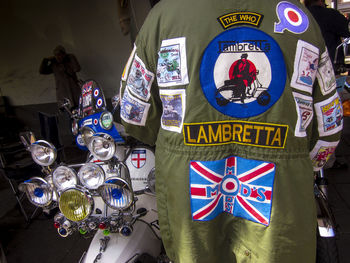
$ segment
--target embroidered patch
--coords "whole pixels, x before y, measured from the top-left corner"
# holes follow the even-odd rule
[[[282,52],[279,46],[275,40],[265,33],[255,28],[241,27],[224,31],[211,41],[204,53],[200,69],[200,79],[202,89],[207,99],[212,106],[220,112],[228,116],[242,118],[259,115],[269,109],[280,97],[284,91],[286,78],[286,70]]]
[[[302,40],[298,40],[297,47],[294,64],[294,70],[292,78],[290,85],[292,87],[312,94],[312,90],[313,84],[315,80],[317,71],[319,54],[319,49],[316,47]]]
[[[324,101],[317,103],[314,105],[317,116],[318,122],[318,131],[320,136],[328,136],[336,133],[342,130],[343,124],[343,111],[341,101],[337,91],[333,96]]]
[[[219,17],[218,20],[224,29],[237,25],[242,25],[246,24],[251,25],[259,28],[261,21],[262,23],[263,15],[253,12],[233,12],[235,13],[230,13]]]
[[[123,120],[128,123],[137,125],[141,126],[145,126],[146,121],[150,104],[146,103],[142,101],[132,97],[127,88],[126,88],[124,92],[124,94],[122,98],[121,103],[120,115]]]
[[[140,58],[136,55],[135,56],[130,71],[127,81],[127,86],[132,94],[141,99],[145,101],[148,101],[150,94],[151,85],[152,85],[154,78],[154,74],[146,69],[145,65]]]
[[[308,29],[309,24],[309,20],[306,14],[298,7],[290,2],[282,1],[277,5],[276,10],[277,15],[279,19],[279,23],[275,23],[275,27],[274,32],[279,33],[283,33],[286,29],[291,32],[293,33],[300,34],[304,32]]]
[[[320,140],[318,140],[312,151],[310,153],[310,158],[311,158],[314,169],[314,171],[317,171],[321,169],[329,159],[330,157],[334,152],[339,142],[340,141],[334,142],[328,142]]]
[[[234,143],[239,144],[270,148],[284,148],[287,137],[288,127],[287,125],[283,125],[264,123],[239,121],[234,120],[230,121],[213,122],[193,123],[185,123],[183,131],[184,135],[184,145],[201,146],[221,145]]]
[[[295,136],[298,137],[307,137],[306,130],[313,118],[313,99],[312,97],[293,92],[294,100],[295,100],[298,117],[298,118],[295,129]]]
[[[174,131],[180,133],[182,129],[184,117],[185,108],[186,104],[186,95],[185,90],[181,89],[175,90],[171,90],[165,89],[167,90],[159,90],[160,96],[162,103],[163,107],[163,111],[161,119],[161,125],[164,130]]]
[[[128,74],[129,69],[131,64],[131,62],[135,54],[136,50],[136,46],[135,43],[132,51],[128,59],[127,63],[124,68],[122,75],[122,81],[126,81]]]
[[[163,39],[160,50],[158,54],[157,75],[157,81],[159,87],[165,87],[181,85],[185,85],[189,83],[187,67],[186,46],[186,38],[184,37],[177,38],[164,40]]]
[[[208,221],[213,219],[222,212],[226,212],[236,217],[240,217],[258,223],[268,226],[270,221],[271,207],[273,191],[273,185],[275,173],[275,164],[268,162],[246,159],[238,157],[228,157],[230,158],[214,161],[190,161],[190,191],[192,216],[193,220]]]
[[[320,62],[319,63],[317,73],[317,78],[321,91],[323,95],[326,95],[333,91],[336,87],[336,80],[333,68],[332,63],[327,50],[325,52],[321,54]]]

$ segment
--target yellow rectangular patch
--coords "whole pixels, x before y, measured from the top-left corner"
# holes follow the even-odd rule
[[[286,142],[288,130],[288,125],[242,121],[236,120],[230,121],[205,122],[201,123],[184,123],[183,131],[184,141],[184,145],[195,146],[207,146],[222,145],[234,143],[259,147],[274,148],[284,148]]]
[[[252,25],[256,27],[259,27],[261,22],[263,18],[263,15],[257,13],[251,12],[233,12],[235,13],[230,13],[222,16],[218,18],[218,20],[223,27],[225,29],[226,29],[235,25],[239,25],[246,24]]]

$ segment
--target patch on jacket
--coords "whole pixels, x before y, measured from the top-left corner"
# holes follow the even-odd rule
[[[321,91],[323,95],[326,95],[332,92],[336,87],[336,80],[333,68],[332,63],[327,50],[325,52],[321,54],[321,56],[318,67],[317,74],[317,78]]]
[[[317,116],[318,122],[318,131],[320,136],[328,136],[336,133],[342,130],[343,126],[343,111],[341,101],[337,91],[333,96],[324,101],[317,103],[314,105]]]
[[[318,140],[312,151],[310,153],[310,157],[312,161],[315,172],[316,171],[320,170],[325,164],[329,159],[330,157],[334,152],[339,142],[340,141],[332,142],[328,142],[320,140]]]
[[[276,10],[279,21],[278,23],[275,23],[275,27],[274,31],[277,33],[283,33],[285,29],[293,33],[300,34],[304,32],[308,29],[309,24],[309,20],[307,16],[300,8],[295,5],[291,3],[286,1],[281,1],[277,6]]]
[[[279,46],[275,40],[267,34],[255,28],[241,27],[237,27],[223,32],[211,41],[204,52],[203,58],[201,62],[200,73],[200,80],[202,89],[205,96],[211,105],[220,112],[231,117],[244,118],[258,115],[265,112],[275,104],[279,99],[284,91],[286,79],[286,69],[282,52]]]
[[[161,102],[162,100],[163,111],[161,119],[161,127],[165,130],[173,131],[176,132],[181,133],[183,124],[184,116],[186,105],[186,94],[184,89],[177,89],[173,90],[167,89],[161,89],[159,91]]]
[[[151,105],[135,98],[129,93],[128,88],[126,88],[123,95],[121,102],[120,116],[125,122],[141,126],[145,126],[146,120],[147,120],[148,112],[150,106]]]
[[[233,120],[231,121],[205,122],[201,123],[185,123],[183,131],[184,135],[184,145],[201,146],[208,146],[229,144],[233,143],[260,147],[273,148],[284,148],[287,137],[288,125],[284,125],[268,123],[249,122]]]
[[[190,188],[192,216],[193,220],[206,221],[211,220],[224,211],[236,217],[239,217],[268,226],[270,221],[274,179],[275,173],[275,163],[246,159],[239,157],[233,156],[225,159],[214,161],[190,161]]]
[[[186,37],[178,37],[180,38],[169,39],[163,40],[158,54],[157,71],[157,81],[159,87],[168,87],[172,86],[185,85],[189,83],[188,73],[187,66],[186,43]]]
[[[312,94],[314,81],[315,81],[318,65],[319,53],[319,49],[316,47],[302,40],[298,40],[297,47],[295,54],[294,66],[294,70],[290,85],[294,88],[300,90],[307,92]]]
[[[294,92],[293,91],[293,96],[296,104],[296,108],[298,117],[295,129],[295,136],[298,137],[306,137],[307,135],[306,130],[313,118],[313,98],[309,96],[307,96]]]
[[[262,23],[263,15],[253,12],[235,12],[233,13],[226,14],[224,15],[219,17],[218,20],[224,29],[237,25],[245,25],[243,24],[251,25],[259,28],[261,21]]]

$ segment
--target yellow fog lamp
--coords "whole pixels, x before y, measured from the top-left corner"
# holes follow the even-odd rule
[[[31,155],[34,161],[38,164],[42,166],[48,166],[52,164],[53,164],[56,159],[57,155],[57,151],[55,147],[50,143],[46,141],[42,140],[39,140],[30,145],[30,149]]]
[[[110,160],[113,156],[115,152],[116,148],[116,147],[115,143],[113,139],[110,135],[103,133],[98,133],[91,137],[90,143],[88,147],[93,156],[98,159],[103,161]]]
[[[121,178],[117,177],[110,177],[97,189],[100,195],[104,201],[110,208],[118,210],[119,209],[123,210],[128,208],[132,205],[134,198],[133,191],[131,186],[128,182]]]
[[[43,179],[43,178],[38,177],[34,177],[27,180],[25,181],[19,185],[19,187],[20,191],[25,192],[27,197],[30,202],[36,206],[42,207],[46,207],[50,205],[52,201],[53,193],[53,189],[50,183]]]
[[[70,188],[63,191],[60,196],[59,201],[59,208],[65,217],[70,220],[76,222],[81,221],[89,217],[93,211],[94,203],[92,196],[86,190],[81,187],[77,187],[73,188]]]

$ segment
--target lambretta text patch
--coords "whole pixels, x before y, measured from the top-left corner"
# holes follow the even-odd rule
[[[288,125],[252,122],[234,120],[234,121],[209,122],[197,123],[185,123],[183,128],[184,140],[184,145],[199,146],[207,146],[229,144],[234,143],[259,147],[276,148],[284,148],[287,136],[288,129]]]

